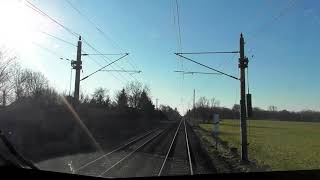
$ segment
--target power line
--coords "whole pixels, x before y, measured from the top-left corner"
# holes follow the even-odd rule
[[[111,74],[112,76],[119,81],[124,85],[127,83],[125,82],[123,82],[125,81],[116,76],[112,73]],[[90,56],[86,56],[98,65],[98,66],[103,67],[101,64]]]
[[[88,75],[81,79],[81,81],[86,79],[96,73],[100,71],[108,66],[109,66],[118,61],[127,56],[129,54],[127,54],[123,56],[108,64],[104,66],[92,73]]]
[[[186,74],[206,74],[219,75],[223,75],[220,73],[215,73],[205,72],[201,72],[187,71],[174,71],[174,72]]]
[[[43,31],[40,31],[40,32],[49,36],[60,41],[65,43],[74,47],[78,47],[72,43],[67,41],[63,39],[48,33]],[[63,56],[60,56],[56,54],[54,54],[62,60],[71,61],[71,59],[65,58],[60,58]],[[41,47],[38,43],[37,45],[46,50],[52,53],[55,53],[50,50],[50,49],[43,47]],[[100,66],[103,66],[100,64],[94,59],[90,57],[89,57],[90,59]],[[85,53],[81,55],[88,55],[87,52],[86,54],[84,50],[83,52]]]
[[[217,72],[221,74],[232,78],[237,80],[241,80],[240,79],[234,76],[227,74],[216,69],[212,68],[208,66],[193,60],[192,59],[181,55],[182,54],[174,53],[177,55],[181,57],[197,64],[212,70]]]
[[[82,39],[84,43],[97,53],[96,55],[98,55],[102,56],[101,59],[102,59],[106,62],[108,63],[111,62],[111,59],[110,59],[105,55],[98,50],[86,40],[84,38]],[[122,73],[117,72],[117,74],[123,78],[123,80],[124,78],[127,83],[128,81],[128,79],[121,74]],[[119,80],[119,78],[117,78],[111,71],[111,75],[115,78]],[[117,66],[123,70],[125,70],[122,67],[116,64],[116,66]],[[102,65],[98,63],[98,62],[94,60],[101,68],[102,66]],[[110,67],[113,69],[115,68],[111,65]],[[89,58],[93,60],[93,57],[92,59],[90,55]],[[89,54],[84,52],[84,54],[88,54],[89,56]],[[125,53],[126,56],[129,53]],[[109,61],[109,62],[106,60],[107,58]],[[134,78],[131,74],[130,75]]]
[[[90,56],[85,56],[87,57],[97,64],[98,66],[102,67],[102,65],[97,61]],[[119,78],[112,73],[111,74],[112,76],[119,81],[124,85],[126,84],[123,80]],[[84,50],[83,52],[86,54],[86,53]]]
[[[78,47],[72,43],[67,41],[63,39],[48,33],[43,31],[39,31],[42,33],[55,39],[65,43],[74,47]]]
[[[217,67],[217,69],[222,68],[221,71],[224,71],[226,66],[224,66],[228,64],[226,63],[231,63],[229,62],[233,61],[237,54],[233,54],[233,56],[229,59],[225,61],[223,61],[220,63],[219,64]]]
[[[111,41],[112,41],[112,39],[108,37],[104,31],[95,23],[87,16],[83,13],[72,3],[68,0],[65,0],[70,6],[72,8],[81,16],[87,20],[90,24],[94,26],[97,31],[108,40]],[[114,46],[118,46],[119,49],[122,49],[117,45]],[[114,41],[113,43],[115,43]]]
[[[87,57],[94,62],[99,66],[103,66],[95,59],[94,59],[90,56],[85,56]],[[83,49],[82,52],[85,52]]]
[[[68,62],[74,61],[74,60],[66,58],[60,58],[61,60],[70,61]]]
[[[62,60],[69,61],[69,62],[72,61],[72,60],[64,58],[60,58],[63,57],[57,53],[53,51],[48,48],[45,47],[37,43],[33,42],[32,42],[33,44],[42,49],[52,54]],[[71,67],[70,78],[69,93],[69,97],[71,92],[72,76],[72,70],[73,70]]]
[[[176,29],[177,37],[178,48],[177,49],[178,52],[182,52],[182,43],[181,32],[180,15],[179,3],[178,0],[173,0],[175,4],[173,6],[175,5],[175,12],[173,13],[174,17],[174,24]],[[184,73],[182,73],[181,76],[181,92],[183,91],[184,75]],[[181,107],[184,111],[185,107],[183,105],[184,98],[182,94],[184,93],[182,93],[181,94],[181,99],[180,104],[181,102]],[[181,68],[183,71],[185,67],[184,66],[183,61],[184,60],[179,57],[178,56],[178,60],[180,59],[181,64]],[[176,25],[177,22],[177,27]],[[173,8],[174,10],[174,7]]]
[[[56,20],[44,12],[39,8],[27,0],[25,1],[29,4],[25,4],[25,5],[41,15],[46,17],[48,18],[55,23],[61,27],[74,36],[78,38],[79,34],[72,31],[72,30],[61,23],[60,23]],[[55,36],[51,35],[51,37],[55,38],[68,44],[72,44],[74,46],[73,44],[62,39]],[[117,79],[123,83],[123,81],[114,75],[112,74],[113,77]],[[99,64],[98,62],[93,59],[94,58],[88,57],[91,59],[98,64]],[[50,50],[46,49],[47,50],[50,52]],[[47,35],[49,35],[48,32]]]
[[[110,63],[105,59],[108,59],[111,63],[111,61],[107,56],[103,55],[104,54],[99,51],[88,42],[84,39],[83,38],[83,42],[87,45],[97,53],[100,55],[101,55],[101,60],[102,58],[105,62]],[[128,79],[121,74],[119,73],[117,73],[117,74],[127,81],[128,83]],[[110,67],[113,69],[115,68],[111,65]],[[111,75],[112,75],[114,76],[112,72]]]
[[[119,49],[123,51],[124,51],[121,47],[106,34],[102,29],[87,16],[83,13],[72,3],[68,0],[65,0],[70,6],[72,8],[81,16],[88,21],[91,25],[95,27],[95,28],[107,41],[111,41],[113,45],[117,47]],[[133,64],[129,61],[127,61],[132,67],[132,68],[136,69]]]
[[[56,20],[44,12],[39,8],[27,0],[26,1],[28,4],[25,5],[30,8],[36,12],[48,18],[55,23],[64,29],[71,34],[78,38],[79,34],[72,31],[71,29],[60,23]],[[67,41],[50,34],[43,31],[39,31],[47,35],[65,43],[70,45],[75,46],[73,43]],[[59,57],[60,59],[65,60],[67,60],[60,57],[63,57],[55,53],[47,48],[41,47],[39,44],[37,45],[43,49],[47,50],[47,51],[52,53]]]
[[[73,32],[68,28],[51,17],[47,14],[45,13],[40,9],[27,0],[25,1],[31,5],[31,7],[27,5],[30,8],[34,10],[44,16],[48,18],[57,24],[70,33],[75,36],[78,37],[78,34]],[[41,32],[56,39],[66,43],[70,45],[75,46],[75,45],[69,42],[57,37],[45,32]],[[91,58],[91,59],[99,65],[102,66],[99,63]],[[47,50],[50,52],[50,51],[48,48]],[[113,76],[116,78],[114,75]]]
[[[278,13],[280,14],[274,15],[272,19],[264,24],[258,28],[256,32],[252,33],[254,35],[251,35],[251,40],[249,41],[252,41],[257,38],[257,35],[262,32],[268,29],[267,28],[267,27],[272,25],[282,17],[292,8],[297,4],[297,0],[291,0],[287,6]],[[252,49],[251,47],[248,52],[249,54],[252,50]]]
[[[126,53],[114,53],[98,54],[91,54],[85,53],[81,55],[86,56],[106,56],[106,55],[110,56],[123,55],[128,54]],[[118,65],[118,67],[119,67],[123,70],[109,70],[111,73],[111,71],[116,72],[128,72],[129,74],[129,75],[133,76],[131,75],[135,73],[139,73],[142,71],[135,70],[129,71],[125,70],[121,67]],[[133,78],[137,81],[137,80],[134,76]]]
[[[104,58],[102,58],[105,62],[110,63],[105,59],[109,59],[107,60],[111,61],[107,56],[102,53],[94,47],[87,41],[84,39],[83,38],[83,42],[96,52],[97,54],[102,56]],[[116,64],[116,66],[123,70],[124,70],[121,66]],[[137,79],[133,76],[131,74],[129,75],[137,81]],[[123,74],[118,73],[118,74],[124,78],[124,76],[121,75]],[[113,66],[112,67],[111,65],[112,69],[114,69]],[[127,82],[128,80],[126,78],[125,78],[126,80]],[[127,52],[126,54],[128,54]]]
[[[175,0],[176,4],[177,19],[178,27],[178,34],[179,40],[180,52],[182,49],[182,42],[181,33],[180,18],[179,5],[178,0]]]
[[[44,12],[39,8],[35,5],[30,2],[31,1],[26,0],[25,3],[26,1],[29,5],[26,6],[32,9],[38,13],[48,18],[55,23],[61,27],[74,36],[78,38],[80,36],[79,34],[74,32],[69,28],[59,22]]]
[[[100,54],[91,54],[85,53],[81,55],[85,56],[89,56],[90,54],[90,56],[95,55],[93,56],[98,55],[100,56],[101,55],[112,55],[110,56],[117,55],[124,55],[127,53],[114,53]]]
[[[136,73],[140,73],[143,71],[133,70],[102,70],[100,71],[111,72],[123,72]]]
[[[55,52],[50,49],[39,44],[35,42],[32,42],[33,44],[42,49],[57,57],[59,58],[63,57],[61,55]]]
[[[79,34],[74,32],[69,28],[64,25],[53,18],[44,12],[39,8],[27,0],[25,1],[29,4],[26,4],[28,7],[40,14],[48,18],[61,27],[73,35],[78,38]],[[61,40],[63,39],[60,38],[55,38]],[[87,42],[86,44],[88,45],[89,43]],[[91,45],[89,46],[93,48]],[[69,42],[65,42],[68,43],[69,45]],[[120,75],[124,78],[121,74]],[[116,78],[114,75],[113,76]],[[53,35],[52,37],[54,37]]]
[[[186,52],[176,53],[181,55],[184,54],[190,54],[188,55],[193,54],[199,54],[197,55],[202,54],[225,54],[232,53],[230,54],[235,53],[239,53],[239,51],[209,51],[205,52]]]
[[[86,56],[90,58],[92,60],[98,65],[101,67],[103,66],[95,60],[90,56],[97,56],[112,55],[125,55],[128,53],[116,53],[100,54],[93,54],[89,53],[91,54],[85,52],[86,51],[82,51],[84,52],[82,55],[82,56]],[[114,78],[119,79],[117,80],[122,81],[123,84],[125,84],[124,82],[115,76],[113,75],[115,74],[111,73],[112,74]],[[118,72],[120,71],[125,72],[124,70],[109,70],[111,71]],[[123,75],[122,77],[124,78]],[[92,45],[91,47],[93,47]],[[126,80],[127,82],[127,79]]]
[[[179,46],[179,37],[178,33],[179,33],[177,29],[176,16],[177,16],[176,14],[176,10],[175,6],[176,8],[175,0],[171,1],[173,2],[172,8],[173,18],[174,28],[176,35],[176,41]],[[180,51],[179,48],[180,47],[177,47],[177,51]]]
[[[267,22],[258,29],[257,32],[252,35],[253,39],[257,36],[257,34],[267,29],[267,26],[270,26],[277,21],[283,16],[293,7],[295,7],[293,6],[297,4],[294,2],[298,2],[295,0],[290,0],[289,4],[283,9],[268,22]],[[252,42],[252,39],[251,40]]]

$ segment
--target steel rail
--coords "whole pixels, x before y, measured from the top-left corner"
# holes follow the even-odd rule
[[[124,157],[122,158],[106,170],[99,175],[98,177],[103,177],[104,175],[105,174],[115,167],[123,161],[132,155],[147,144],[149,143],[164,132],[166,130],[161,130],[160,132],[153,136],[141,145],[131,152]]]
[[[190,174],[192,175],[194,174],[193,171],[192,161],[191,156],[189,143],[187,131],[186,126],[185,119],[184,121],[184,128],[185,132],[186,144],[188,155],[189,164]]]
[[[99,160],[107,156],[111,155],[111,154],[124,148],[131,144],[136,142],[149,135],[154,132],[158,130],[160,128],[156,128],[158,129],[151,130],[146,133],[141,135],[136,138],[135,138],[127,143],[123,145],[121,145],[115,149],[110,152],[107,153],[87,163],[78,168],[74,171],[75,173],[80,170]]]
[[[158,176],[160,176],[162,172],[167,160],[172,148],[173,144],[175,140],[179,130],[182,122],[184,120],[181,120],[177,128],[174,136],[171,143],[166,155],[166,156],[161,167],[159,171]]]

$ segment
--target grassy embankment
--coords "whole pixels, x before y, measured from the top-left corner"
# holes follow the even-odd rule
[[[271,121],[261,120],[250,120],[248,130],[249,152],[249,158],[254,159],[260,164],[270,165],[273,170],[291,170],[314,169],[320,169],[320,123],[300,122]],[[226,141],[240,150],[240,128],[238,120],[223,120],[220,125],[220,138]],[[212,131],[212,124],[200,124],[201,128],[208,131]]]

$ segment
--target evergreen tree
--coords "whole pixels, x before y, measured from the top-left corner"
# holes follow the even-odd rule
[[[116,99],[117,105],[117,107],[121,109],[129,107],[128,106],[128,96],[125,90],[126,89],[122,89],[117,95]]]

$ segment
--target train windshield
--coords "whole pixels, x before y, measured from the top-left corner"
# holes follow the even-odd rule
[[[0,165],[107,178],[140,177],[256,172],[288,171],[318,169],[320,165],[320,110],[319,59],[320,2],[291,0],[270,1],[192,0],[163,0],[159,1],[139,0],[110,0],[106,1],[92,0],[58,0],[0,0]]]

